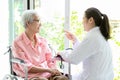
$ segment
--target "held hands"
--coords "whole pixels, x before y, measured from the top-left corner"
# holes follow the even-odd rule
[[[61,72],[56,69],[51,69],[50,72],[52,76],[57,75],[61,75]]]
[[[74,43],[77,39],[75,35],[70,32],[66,30],[64,30],[66,37]]]

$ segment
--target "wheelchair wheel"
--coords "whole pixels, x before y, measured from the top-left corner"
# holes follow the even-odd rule
[[[17,77],[13,76],[15,77],[12,77],[12,80],[18,80]]]
[[[4,76],[3,80],[18,80],[17,77],[16,77],[8,74]]]
[[[4,76],[3,80],[12,80],[12,76],[8,74]]]

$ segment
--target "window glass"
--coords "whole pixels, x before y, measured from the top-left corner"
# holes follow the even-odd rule
[[[18,36],[24,29],[21,24],[21,17],[23,10],[24,12],[25,7],[24,4],[25,6],[24,1],[25,0],[14,0],[14,7],[13,11],[14,15],[14,34],[15,36],[14,37]]]
[[[40,35],[46,38],[47,40],[48,38],[49,43],[53,46],[55,50],[63,50],[64,48],[64,37],[63,33],[64,23],[64,16],[65,12],[64,9],[65,11],[64,7],[65,8],[64,4],[65,6],[64,2],[66,1],[62,0],[49,0],[51,1],[47,0],[40,0],[40,7],[36,6],[39,5],[37,3],[36,5],[37,1],[35,4],[36,4],[35,10],[36,9],[39,12],[41,17],[42,25],[40,32]]]

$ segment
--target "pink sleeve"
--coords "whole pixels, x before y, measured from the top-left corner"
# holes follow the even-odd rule
[[[47,45],[43,48],[45,48],[45,52],[47,52],[45,54],[47,63],[50,68],[56,68],[56,60],[52,58],[52,54],[51,50],[48,45],[47,42],[48,41],[45,41],[45,45]]]
[[[29,71],[32,67],[32,65],[30,61],[29,63],[29,59],[28,61],[26,54],[25,56],[25,53],[22,49],[17,43],[16,41],[15,41],[12,47],[13,57],[18,58],[25,61]],[[16,64],[14,65],[18,65],[14,68],[17,69],[19,70],[17,71],[21,71],[24,72],[24,66],[22,65]]]
[[[52,59],[51,53],[46,53],[46,59],[49,67],[52,68],[56,68],[56,61],[53,57]]]

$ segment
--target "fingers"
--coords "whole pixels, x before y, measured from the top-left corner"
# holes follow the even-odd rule
[[[64,30],[64,32],[68,32],[68,30]]]
[[[65,33],[70,34],[72,33],[67,30],[64,30]]]
[[[55,70],[55,75],[61,75],[61,71],[60,73],[58,70]]]
[[[74,43],[76,40],[77,39],[75,35],[70,32],[66,30],[64,30],[66,37]]]
[[[66,30],[64,30],[66,36],[74,36],[70,31]]]
[[[51,74],[54,75],[61,75],[61,71],[60,73],[57,69],[52,69],[52,70]]]

